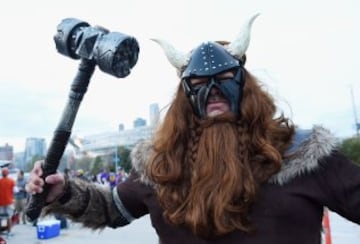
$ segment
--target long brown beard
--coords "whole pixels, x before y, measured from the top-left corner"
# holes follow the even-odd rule
[[[169,206],[169,202],[165,203],[166,208],[165,215],[169,220],[175,224],[183,224],[191,229],[193,233],[206,238],[221,235],[238,229],[246,231],[249,231],[251,227],[247,218],[250,204],[254,201],[256,185],[249,162],[246,144],[239,139],[239,129],[233,114],[224,114],[224,115],[198,122],[192,130],[191,137],[189,141],[188,150],[186,161],[187,166],[184,167],[185,177],[180,185],[174,186],[174,190],[181,189],[182,193],[181,204]],[[187,186],[185,182],[190,182]]]
[[[170,223],[188,228],[196,235],[204,237],[210,237],[224,235],[235,230],[248,232],[253,229],[249,221],[250,209],[254,202],[259,184],[267,181],[269,177],[280,169],[284,153],[291,141],[294,130],[292,122],[284,116],[275,117],[276,108],[272,97],[261,89],[255,78],[246,72],[246,79],[241,107],[241,115],[240,122],[236,121],[231,115],[227,114],[202,121],[197,120],[181,85],[179,85],[177,93],[162,124],[155,135],[153,143],[153,153],[146,167],[146,171],[149,178],[155,185],[159,201],[164,211],[164,216]]]

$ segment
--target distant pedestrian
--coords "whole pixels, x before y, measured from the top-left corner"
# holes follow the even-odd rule
[[[15,201],[15,209],[17,214],[19,214],[19,219],[23,222],[21,223],[26,224],[26,217],[24,211],[26,203],[27,197],[27,193],[25,189],[26,181],[25,177],[24,176],[24,172],[21,170],[20,170],[17,175],[16,186],[16,191],[14,195]]]
[[[89,181],[89,180],[84,174],[84,170],[80,169],[79,168],[76,172],[76,178],[77,178],[81,179],[85,181]]]
[[[112,172],[110,172],[109,177],[109,185],[112,190],[117,184],[116,183],[116,174]]]
[[[103,170],[99,175],[99,180],[101,184],[105,184],[105,185],[109,184],[109,171],[107,169],[103,169]]]
[[[122,183],[122,182],[126,180],[126,176],[127,176],[125,172],[122,168],[118,168],[118,170],[116,176],[116,184]]]
[[[90,178],[90,182],[97,183],[99,183],[97,177],[97,175],[95,174],[91,174]]]
[[[2,177],[0,180],[0,214],[7,217],[7,224],[6,228],[9,233],[11,232],[12,223],[11,218],[13,214],[13,210],[14,196],[13,192],[15,187],[15,182],[12,178],[8,177],[9,172],[7,168],[3,168],[2,171]]]

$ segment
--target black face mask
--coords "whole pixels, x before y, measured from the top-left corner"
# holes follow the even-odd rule
[[[230,111],[234,113],[238,117],[240,117],[240,111],[239,107],[242,98],[244,81],[243,76],[243,72],[242,68],[235,68],[235,73],[233,78],[225,79],[217,79],[215,75],[213,76],[204,76],[210,80],[206,83],[196,84],[195,85],[191,84],[190,77],[183,79],[182,83],[186,94],[189,98],[193,109],[195,114],[200,118],[206,118],[206,108],[208,99],[212,88],[217,88],[221,92],[221,96],[225,98],[229,103],[230,107]]]
[[[239,108],[242,96],[242,90],[244,81],[243,76],[243,63],[234,57],[221,45],[215,42],[204,42],[192,51],[189,63],[183,71],[181,76],[184,89],[186,94],[189,98],[195,114],[200,118],[204,118],[207,116],[206,111],[206,105],[210,92],[213,87],[217,87],[221,92],[223,97],[228,100],[232,112],[238,116],[240,113]],[[215,79],[217,75],[230,70],[235,71],[235,75],[233,79],[219,80]],[[197,85],[192,85],[190,81],[191,77],[204,77],[209,78],[209,82],[207,84]]]

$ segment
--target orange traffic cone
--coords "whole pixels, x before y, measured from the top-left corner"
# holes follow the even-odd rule
[[[324,209],[323,224],[324,235],[325,239],[325,244],[332,244],[331,233],[330,224],[329,213],[328,209]]]

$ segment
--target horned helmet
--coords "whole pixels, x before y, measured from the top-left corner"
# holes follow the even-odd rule
[[[222,45],[217,42],[204,42],[187,54],[179,51],[173,47],[170,43],[162,39],[152,39],[162,47],[168,60],[177,70],[181,80],[185,93],[189,99],[194,112],[199,118],[206,118],[206,105],[211,89],[215,87],[221,92],[223,97],[229,101],[230,109],[236,116],[240,117],[240,111],[239,107],[242,99],[244,82],[245,82],[244,75],[245,53],[249,45],[251,28],[254,21],[259,14],[255,14],[246,21],[236,39],[232,42],[226,45]],[[233,69],[234,73],[234,78],[219,81],[215,76],[219,74]],[[196,77],[207,77],[209,81],[205,84],[200,85],[192,85],[190,79]]]

